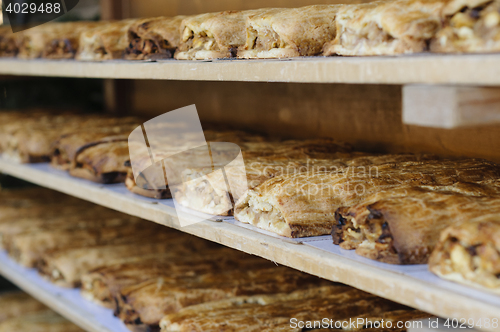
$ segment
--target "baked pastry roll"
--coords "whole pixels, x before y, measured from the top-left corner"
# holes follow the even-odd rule
[[[82,147],[75,156],[74,164],[69,171],[70,175],[89,180],[94,182],[107,184],[124,182],[128,171],[126,163],[129,159],[129,153],[128,140],[123,141],[116,141],[108,142],[104,141],[93,145]]]
[[[441,0],[384,0],[364,4],[346,5],[339,9],[336,17],[337,29],[335,39],[324,46],[323,55],[389,55],[406,54],[422,52],[427,49],[427,43],[441,27],[440,13],[447,1]]]
[[[148,18],[135,21],[130,27],[128,31],[128,45],[125,52],[125,58],[129,60],[159,59],[172,58],[176,50],[180,43],[180,26],[182,21],[187,16],[177,16],[172,18],[166,17]]]
[[[350,152],[350,146],[329,139],[312,139],[314,140],[275,142],[257,142],[239,143],[245,164],[245,169],[238,167],[228,167],[225,172],[232,172],[227,177],[240,178],[246,176],[247,182],[239,181],[233,184],[232,191],[229,192],[222,172],[214,172],[211,166],[186,168],[183,177],[183,183],[174,194],[176,199],[182,206],[213,215],[232,215],[233,200],[239,200],[235,193],[243,194],[249,189],[256,187],[268,179],[287,173],[304,172],[311,168],[326,170],[335,170],[345,165],[342,160],[359,154]]]
[[[18,52],[18,40],[22,34],[22,31],[15,34],[12,32],[12,28],[9,26],[0,26],[0,57],[13,57],[17,56]]]
[[[184,279],[211,272],[272,267],[270,262],[260,258],[242,253],[231,249],[223,248],[204,250],[200,253],[195,251],[186,256],[186,249],[195,249],[195,245],[190,247],[180,246],[167,252],[160,253],[148,259],[144,259],[139,262],[120,264],[100,268],[82,276],[82,295],[86,298],[107,307],[116,309],[119,302],[119,294],[123,288],[139,284],[151,279],[163,278],[175,283],[178,279],[181,283]]]
[[[121,59],[124,55],[125,49],[129,46],[128,35],[128,31],[131,25],[137,20],[130,19],[119,21],[106,23],[97,27],[91,29],[87,29],[81,32],[78,45],[78,51],[76,55],[76,60],[87,61],[97,61],[117,59]]]
[[[450,185],[457,182],[466,182],[481,181],[498,178],[500,169],[496,164],[478,160],[458,160],[431,161],[413,161],[394,163],[387,163],[380,165],[373,164],[369,167],[362,166],[341,168],[337,171],[323,172],[313,172],[293,173],[275,177],[250,190],[236,203],[235,212],[235,218],[240,221],[288,237],[303,237],[323,235],[329,234],[335,221],[335,213],[338,208],[359,203],[365,198],[373,193],[403,186],[420,185]],[[378,158],[373,161],[384,163],[384,158]],[[362,157],[361,162],[371,159],[367,157]],[[357,161],[353,160],[353,166]],[[391,160],[390,155],[387,160]]]
[[[121,290],[120,297],[123,302],[119,304],[117,316],[127,324],[132,326],[136,325],[157,326],[162,318],[167,314],[174,313],[188,306],[238,296],[247,295],[285,293],[298,289],[311,288],[331,283],[315,277],[282,267],[274,267],[269,269],[257,269],[204,274],[197,277],[187,278],[170,283],[168,278],[162,278],[152,279],[144,283],[127,287]]]
[[[168,182],[167,176],[164,168],[158,167],[157,171],[146,176],[140,175],[137,180],[140,183],[136,183],[131,163],[127,162],[128,171],[125,183],[128,189],[132,192],[143,196],[160,199],[172,197]],[[236,130],[221,130],[209,129],[204,131],[205,140],[209,143],[218,142],[225,142],[238,144],[240,147],[252,143],[257,144],[262,147],[263,136],[258,135]],[[185,138],[178,143],[168,139],[160,151],[155,150],[155,160],[162,160],[170,156],[169,147],[176,146],[189,142],[189,138]],[[146,169],[151,163],[151,158],[148,151],[140,146],[134,146],[134,150],[144,149],[142,156],[134,158],[134,167],[141,169]],[[176,168],[188,167],[194,164],[198,164],[196,156],[192,154],[186,154],[182,160],[176,159]],[[220,157],[226,151],[220,151],[214,148],[211,152],[213,157]],[[265,153],[272,154],[268,149]],[[242,148],[247,151],[245,147]]]
[[[36,300],[27,294],[19,291],[14,291],[10,292],[6,292],[0,293],[0,322],[4,321],[11,318],[20,316],[26,314],[34,313],[49,310],[46,306]]]
[[[49,59],[69,59],[74,57],[78,49],[80,34],[84,31],[103,24],[102,22],[64,22],[66,23],[51,22],[23,31],[20,42],[18,57],[25,59],[31,59],[43,57]]]
[[[294,328],[290,316],[304,322],[321,321],[325,316],[334,321],[341,322],[362,318],[366,321],[378,322],[390,320],[394,322],[399,318],[403,321],[414,319],[431,317],[429,315],[377,297],[352,288],[338,285],[332,285],[304,290],[298,290],[288,294],[262,295],[238,297],[191,306],[181,310],[177,313],[167,315],[160,321],[161,332],[198,332],[225,331],[304,331],[298,327]],[[364,331],[364,327],[360,324],[354,329]],[[305,328],[319,327],[311,325]]]
[[[338,244],[345,249],[356,249],[356,253],[367,258],[393,264],[426,264],[432,251],[438,242],[440,232],[449,226],[475,217],[480,214],[500,213],[500,196],[476,196],[463,192],[438,188],[401,188],[397,190],[379,193],[359,205],[355,205],[346,211],[337,211],[337,221],[332,232],[334,243]]]
[[[488,214],[496,211],[484,211],[486,215],[470,219],[450,226],[443,231],[436,246],[429,259],[429,267],[430,271],[445,279],[469,285],[493,292],[498,293],[500,288],[500,282],[498,278],[500,271],[499,243],[500,227],[500,214]]]
[[[500,1],[471,0],[467,1],[460,1],[454,0],[448,2],[442,10],[442,18],[444,25],[432,40],[430,46],[431,52],[452,53],[459,53],[496,52],[500,51]]]
[[[175,58],[181,60],[200,60],[236,57],[238,47],[244,45],[246,41],[246,20],[249,16],[264,12],[265,8],[260,10],[238,11],[229,11],[214,13],[203,14],[186,18],[182,21],[180,30],[181,34],[179,49],[175,54]]]
[[[26,331],[33,332],[85,332],[83,330],[71,322],[54,312],[47,309],[46,311],[37,313],[26,314],[0,322],[0,332]]]
[[[71,206],[67,207],[62,205],[54,205],[35,209],[41,212],[37,215],[21,215],[5,221],[0,217],[0,246],[8,251],[13,249],[11,247],[13,238],[24,233],[31,233],[54,230],[61,231],[76,231],[86,229],[93,229],[101,227],[117,227],[144,223],[144,221],[136,217],[121,214],[105,208],[83,204],[80,206]],[[50,209],[57,210],[57,213],[45,213]]]
[[[9,249],[9,254],[17,261],[24,266],[31,267],[35,266],[43,255],[47,252],[58,250],[108,244],[114,244],[133,243],[157,236],[168,235],[162,226],[143,222],[141,223],[131,223],[115,227],[100,227],[77,229],[64,229],[60,230],[56,229],[34,232],[29,232],[18,234],[12,237]]]
[[[271,9],[249,16],[246,23],[247,27],[247,31],[246,42],[244,46],[240,47],[237,54],[239,58],[282,58],[302,56],[311,56],[320,54],[325,43],[334,39],[336,30],[335,23],[335,17],[340,5],[315,5],[300,8],[286,9],[281,8]]]
[[[122,119],[117,119],[101,119],[102,124],[94,126],[88,123],[89,128],[84,131],[80,131],[76,130],[59,136],[57,140],[51,144],[52,151],[51,164],[56,168],[64,170],[68,170],[75,164],[75,157],[80,151],[103,142],[125,141],[130,133],[138,125],[128,118]]]

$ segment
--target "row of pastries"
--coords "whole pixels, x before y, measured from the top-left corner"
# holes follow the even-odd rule
[[[189,160],[180,160],[189,180],[171,190],[163,169],[148,177],[135,177],[131,166],[128,142],[129,132],[143,123],[143,119],[132,117],[118,118],[100,115],[55,114],[36,110],[28,115],[18,112],[0,112],[0,151],[4,157],[23,162],[49,162],[56,168],[68,171],[70,175],[105,184],[125,182],[128,189],[138,195],[160,199],[175,197],[178,203],[190,209],[214,215],[232,215],[239,221],[282,236],[298,238],[331,234],[333,243],[367,258],[390,264],[429,264],[430,270],[442,277],[495,291],[499,290],[500,256],[500,166],[490,161],[468,158],[448,158],[431,155],[399,154],[378,154],[355,151],[347,144],[328,139],[283,140],[263,135],[213,126],[203,131],[207,142],[230,142],[239,145],[246,166],[232,171],[231,176],[244,176],[247,180],[239,198],[227,187],[224,179],[208,165],[190,165]],[[154,152],[158,156],[169,155],[169,144],[161,145],[165,147]],[[161,127],[166,140],[172,143],[172,137]],[[150,162],[148,153],[143,163]],[[29,261],[34,258],[18,258]]]
[[[0,245],[14,260],[23,266],[37,269],[41,276],[61,287],[79,287],[84,298],[94,303],[114,310],[114,314],[132,331],[194,332],[247,331],[306,331],[301,327],[292,327],[290,321],[293,317],[300,321],[321,321],[324,317],[340,323],[363,318],[366,323],[356,326],[355,330],[363,330],[375,322],[388,321],[394,322],[394,326],[386,331],[404,331],[403,327],[397,328],[395,323],[425,318],[431,315],[389,301],[344,285],[334,283],[285,267],[277,266],[272,262],[215,244],[175,230],[117,212],[43,188],[0,190]],[[0,331],[81,331],[77,328],[57,329],[3,329],[2,320],[11,318],[18,322],[25,319],[20,315],[44,309],[42,305],[27,300],[26,309],[20,309],[0,294]]]
[[[500,48],[499,38],[500,32],[499,0],[384,0],[361,4],[333,5],[317,5],[298,8],[270,8],[242,11],[229,11],[188,16],[130,19],[113,22],[86,22],[50,23],[13,34],[9,26],[0,29],[0,56],[14,56],[27,59],[37,58],[60,59],[75,58],[81,60],[97,61],[115,59],[137,60],[174,58],[184,60],[199,60],[223,58],[281,58],[305,56],[360,55],[394,55],[426,52],[451,53],[498,52]]]

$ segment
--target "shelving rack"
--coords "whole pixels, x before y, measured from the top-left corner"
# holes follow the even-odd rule
[[[341,282],[375,294],[442,317],[463,318],[497,318],[500,308],[500,297],[439,279],[428,272],[426,266],[395,267],[367,260],[340,249],[333,253],[325,251],[333,246],[328,237],[315,241],[286,239],[264,234],[248,227],[243,227],[226,218],[223,222],[209,220],[190,226],[181,228],[170,200],[159,201],[138,196],[127,191],[124,185],[98,185],[87,181],[69,177],[66,173],[52,169],[48,164],[21,165],[0,158],[0,172],[129,214],[171,227],[252,254],[334,281]],[[139,62],[113,61],[101,63],[45,60],[28,61],[9,59],[0,59],[0,74],[4,75],[156,80],[215,81],[368,84],[393,84],[411,86],[415,84],[426,86],[438,85],[469,89],[500,86],[500,55],[463,55],[457,56],[417,55],[398,57],[343,58],[310,58],[287,60],[227,60],[194,62],[169,60],[157,62]],[[106,314],[102,311],[86,321],[85,302],[73,293],[68,293],[43,285],[32,273],[24,273],[0,254],[0,273],[25,290],[89,331],[96,332],[121,331],[122,325],[111,328],[118,321],[101,321]],[[472,120],[449,121],[467,112],[457,108],[452,114],[443,113],[436,127],[451,127],[498,121],[494,116],[498,110],[480,115]],[[421,111],[418,107],[406,112],[406,119],[418,119]]]

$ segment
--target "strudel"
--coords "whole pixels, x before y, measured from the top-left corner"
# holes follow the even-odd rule
[[[440,13],[447,1],[441,0],[384,0],[367,3],[344,5],[338,12],[336,16],[336,38],[324,45],[324,55],[392,55],[418,53],[427,50],[427,44],[441,27],[441,20]]]
[[[500,282],[498,276],[500,273],[500,243],[499,239],[500,231],[500,214],[493,209],[489,210],[484,209],[484,215],[475,217],[471,216],[470,219],[461,218],[462,222],[454,224],[442,231],[438,242],[434,250],[429,259],[429,267],[430,271],[445,279],[480,288],[493,292],[499,293],[500,287]]]
[[[295,291],[289,294],[262,295],[238,297],[191,306],[181,310],[177,313],[167,315],[160,321],[161,332],[214,332],[223,329],[228,332],[245,331],[293,331],[300,332],[305,330],[298,326],[294,327],[290,317],[310,325],[303,328],[323,327],[319,323],[326,316],[334,322],[342,323],[352,321],[362,321],[366,324],[355,324],[354,331],[365,331],[365,328],[377,322],[380,327],[381,320],[395,322],[399,320],[405,321],[430,317],[429,315],[348,287],[333,285]]]
[[[275,177],[250,190],[236,204],[235,219],[287,237],[303,237],[329,234],[335,222],[335,213],[338,208],[357,204],[373,193],[403,186],[420,185],[449,185],[459,182],[475,182],[499,178],[500,169],[496,164],[480,160],[437,160],[397,162],[383,163],[385,158],[378,157],[373,160],[384,164],[380,165],[373,164],[368,167],[362,166],[341,168],[337,171],[323,172],[309,172],[289,174]],[[361,160],[362,164],[371,158],[364,157]],[[391,160],[392,156],[387,156],[387,161]],[[350,164],[357,165],[354,159]]]
[[[336,30],[335,21],[336,14],[340,6],[338,5],[315,5],[298,8],[278,8],[270,9],[248,16],[246,23],[246,43],[238,49],[237,58],[283,58],[303,56],[311,56],[321,54],[324,44],[334,39]]]
[[[496,196],[476,195],[479,190],[473,188],[469,193],[467,188],[458,189],[445,186],[432,188],[420,187],[400,188],[378,193],[357,205],[337,211],[336,222],[332,231],[334,242],[345,249],[355,249],[359,255],[372,259],[393,264],[426,264],[439,239],[439,234],[447,227],[483,214],[500,213],[500,188],[496,188]],[[491,193],[491,189],[485,192]]]
[[[186,18],[185,16],[177,16],[172,18],[166,17],[148,18],[135,21],[130,27],[128,31],[128,45],[125,51],[125,58],[129,60],[138,60],[159,59],[172,58],[176,50],[180,43],[180,27],[182,20]]]
[[[131,19],[107,23],[94,28],[82,31],[79,38],[78,51],[75,58],[82,61],[97,61],[117,59],[123,58],[126,49],[129,45],[128,36],[129,27],[138,20]]]

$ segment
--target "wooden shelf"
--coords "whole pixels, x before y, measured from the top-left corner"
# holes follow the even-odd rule
[[[93,304],[82,297],[78,289],[67,289],[55,286],[38,275],[37,270],[21,267],[9,258],[5,252],[0,251],[0,273],[27,293],[87,331],[92,332],[130,332],[118,318],[114,317],[111,309],[103,308]]]
[[[72,60],[51,61],[47,60],[38,60],[0,59],[0,75],[9,75],[72,77],[130,79],[192,80],[207,81],[292,82],[345,83],[388,84],[439,84],[496,86],[500,85],[500,55],[493,54],[475,55],[440,55],[423,54],[418,55],[391,57],[311,57],[296,59],[268,60],[241,60],[189,61],[168,60],[157,62],[114,61],[102,62],[80,62]]]
[[[263,234],[250,226],[243,227],[226,218],[225,222],[205,221],[186,227],[180,228],[171,200],[154,200],[135,195],[127,191],[124,185],[101,185],[70,177],[67,173],[53,169],[47,164],[20,165],[0,158],[0,171],[13,176],[126,213],[168,226],[251,254],[257,255],[281,264],[334,281],[341,282],[369,292],[442,317],[463,318],[497,318],[500,307],[500,297],[470,288],[442,280],[428,272],[426,265],[408,266],[394,266],[365,259],[350,251],[343,250],[332,244],[329,237],[311,238],[299,241]]]

